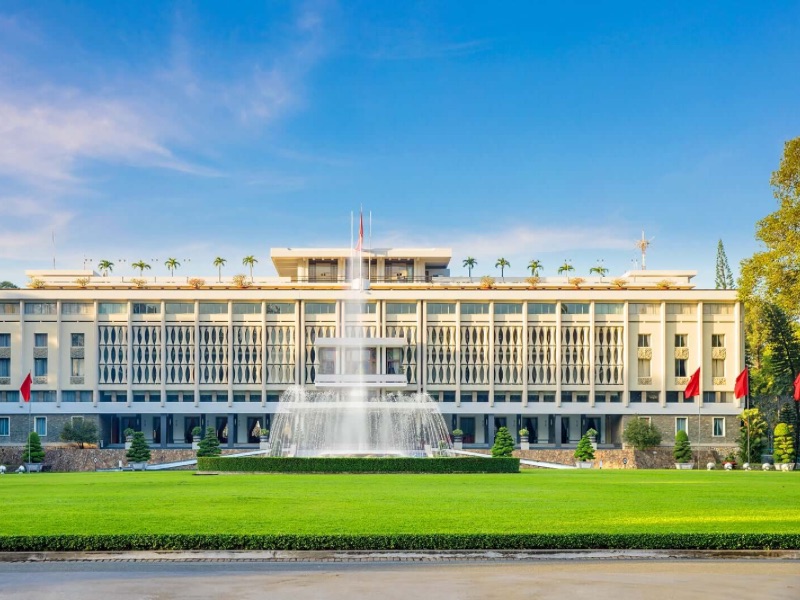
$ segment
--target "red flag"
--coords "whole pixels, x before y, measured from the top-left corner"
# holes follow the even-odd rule
[[[32,380],[30,371],[27,376],[23,382],[20,388],[20,392],[25,402],[30,402]]]
[[[687,385],[684,392],[684,399],[692,398],[693,397],[699,395],[700,383],[700,368],[698,368],[696,372],[691,376]]]
[[[798,375],[794,381],[794,397],[795,401],[800,401],[800,374],[798,374]]]
[[[364,233],[363,222],[363,214],[361,212],[360,217],[359,236],[357,245],[355,249],[357,251],[362,251],[363,247],[363,237]]]
[[[735,383],[734,394],[736,398],[746,397],[749,393],[749,373],[746,367],[737,377]]]

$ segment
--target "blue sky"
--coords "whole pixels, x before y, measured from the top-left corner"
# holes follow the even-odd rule
[[[454,274],[468,253],[479,259],[476,274],[492,273],[500,255],[512,262],[507,274],[522,275],[529,259],[541,259],[549,275],[567,258],[584,274],[600,258],[614,275],[631,268],[642,227],[655,240],[647,259],[649,269],[697,269],[699,285],[712,286],[717,239],[723,238],[732,266],[755,250],[754,223],[776,207],[768,183],[786,140],[800,135],[800,3],[794,2],[332,2],[6,2],[0,4],[0,278],[24,284],[23,270],[52,265],[54,231],[58,268],[82,268],[84,259],[116,261],[115,274],[131,274],[130,263],[142,258],[154,265],[153,274],[167,273],[162,261],[171,255],[183,263],[180,274],[212,274],[216,255],[228,258],[227,273],[242,272],[241,256],[258,256],[257,274],[273,274],[268,255],[270,246],[347,246],[350,214],[361,204],[373,213],[374,246],[452,246]]]

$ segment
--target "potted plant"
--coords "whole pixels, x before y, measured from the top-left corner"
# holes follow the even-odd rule
[[[147,463],[151,457],[151,453],[143,432],[139,431],[134,433],[130,448],[126,453],[126,457],[133,470],[146,470]]]
[[[694,465],[692,458],[692,451],[687,433],[682,430],[677,432],[675,439],[675,445],[673,451],[673,455],[675,462],[676,469],[693,469]]]
[[[526,427],[519,430],[520,444],[520,450],[530,450],[529,439],[529,431]]]
[[[594,448],[593,448],[587,431],[581,438],[574,453],[574,456],[576,460],[576,466],[579,468],[584,468],[589,469],[593,468],[593,461],[595,457]]]
[[[259,436],[259,445],[260,449],[264,450],[269,449],[269,437],[270,433],[268,429],[261,429]]]
[[[594,428],[589,428],[586,433],[592,446],[593,450],[597,451],[597,442],[596,438],[598,433]]]
[[[201,427],[197,426],[191,430],[192,438],[192,449],[196,451],[199,447],[199,444],[201,440],[202,431]]]
[[[791,425],[782,422],[777,424],[774,430],[774,444],[773,455],[775,463],[781,465],[781,470],[794,470],[795,464],[795,451],[793,441],[793,429]]]
[[[39,435],[35,432],[31,432],[28,437],[27,442],[23,449],[22,458],[26,472],[40,472],[45,453],[43,449]]]
[[[463,450],[463,432],[460,428],[455,428],[452,433],[453,439],[453,446],[454,450]]]
[[[125,449],[128,450],[130,449],[135,430],[129,427],[122,432],[125,438]]]
[[[735,468],[736,464],[737,464],[736,459],[736,455],[734,451],[730,451],[723,460],[723,464],[724,468],[729,470]]]

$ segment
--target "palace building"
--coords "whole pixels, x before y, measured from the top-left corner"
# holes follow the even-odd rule
[[[744,366],[743,310],[735,291],[695,289],[692,271],[630,271],[619,277],[466,278],[449,276],[450,249],[379,249],[363,252],[362,264],[350,269],[352,250],[276,248],[270,252],[278,277],[129,277],[103,276],[91,271],[29,271],[29,290],[0,290],[0,445],[23,443],[32,425],[46,443],[57,442],[65,421],[78,418],[97,420],[103,447],[122,446],[124,429],[142,430],[154,447],[189,447],[193,427],[214,426],[224,446],[257,447],[256,424],[268,429],[282,393],[292,386],[331,387],[362,380],[369,392],[427,392],[438,403],[450,428],[463,430],[465,447],[490,445],[496,428],[506,424],[516,438],[520,428],[529,429],[531,448],[573,447],[586,429],[595,428],[600,447],[621,447],[624,424],[635,416],[652,419],[669,445],[678,429],[686,429],[694,446],[731,446],[736,435],[743,401],[734,397],[734,379]],[[686,400],[682,394],[690,375],[701,367],[700,395]],[[33,377],[32,404],[23,403],[18,388],[30,370]],[[355,284],[345,274],[356,271]]]

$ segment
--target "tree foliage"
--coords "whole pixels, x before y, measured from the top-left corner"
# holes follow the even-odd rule
[[[19,289],[17,285],[16,285],[12,282],[6,280],[0,282],[0,289]]]
[[[792,427],[784,423],[778,423],[774,430],[773,456],[776,463],[793,463],[795,460],[795,447],[793,441],[793,434]]]
[[[126,453],[127,460],[132,463],[137,463],[148,462],[151,457],[150,449],[143,432],[138,431],[133,434],[133,437],[130,448]]]
[[[751,408],[743,411],[739,416],[741,422],[740,433],[738,440],[739,452],[739,456],[743,462],[756,463],[760,463],[762,455],[767,443],[767,424],[758,408]]]
[[[22,457],[24,462],[35,463],[39,463],[43,462],[45,454],[44,450],[42,446],[40,437],[34,430],[29,435],[27,441],[23,448],[23,453]]]
[[[692,461],[692,451],[688,435],[683,429],[677,432],[675,439],[675,445],[673,451],[674,460],[678,463],[688,463]]]
[[[595,457],[595,453],[588,434],[584,434],[581,438],[574,453],[575,458],[580,461],[592,461]]]
[[[213,427],[207,427],[205,434],[199,443],[197,453],[197,457],[204,457],[219,456],[221,452],[219,440]]]
[[[493,457],[511,457],[514,449],[514,444],[513,439],[507,427],[500,427],[497,431],[495,437],[494,444],[491,451]]]
[[[646,450],[659,445],[662,440],[662,435],[659,429],[648,420],[636,417],[628,422],[623,432],[623,439],[625,443],[630,445],[638,450]]]
[[[716,262],[716,272],[715,285],[716,289],[734,289],[734,279],[721,238],[718,242]]]
[[[96,444],[98,440],[98,428],[96,422],[88,419],[69,420],[63,427],[60,436],[62,441],[78,443],[79,448],[83,449],[86,444]]]

